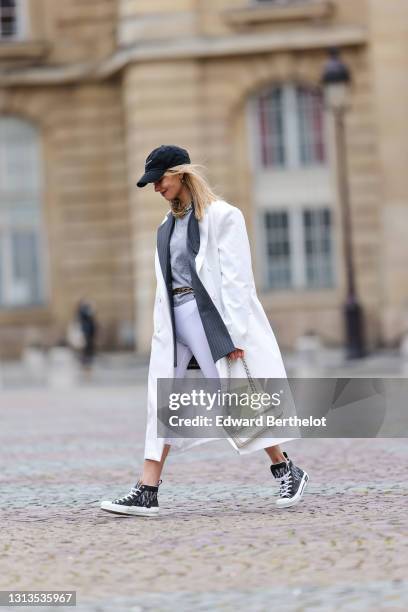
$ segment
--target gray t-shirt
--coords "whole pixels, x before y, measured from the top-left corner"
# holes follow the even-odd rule
[[[187,227],[190,216],[193,212],[193,208],[181,218],[176,218],[170,241],[170,258],[172,274],[172,288],[182,287],[186,286],[191,287],[191,278],[189,264],[187,254]],[[173,294],[173,300],[174,308],[182,304],[195,299],[194,293]]]

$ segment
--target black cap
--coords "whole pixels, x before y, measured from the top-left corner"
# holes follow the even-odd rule
[[[191,163],[188,151],[175,145],[161,145],[150,153],[146,159],[145,166],[145,172],[144,174],[137,183],[137,187],[143,187],[147,184],[153,182],[158,181],[169,168],[179,165]]]

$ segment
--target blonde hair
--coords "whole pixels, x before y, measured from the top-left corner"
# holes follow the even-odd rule
[[[200,169],[205,167],[198,164],[182,164],[168,169],[164,175],[177,175],[184,174],[183,184],[187,187],[191,194],[194,204],[195,216],[198,220],[202,220],[206,207],[216,200],[221,199],[218,195],[213,192]],[[183,216],[184,207],[178,199],[171,201],[171,208],[174,216],[179,217]]]

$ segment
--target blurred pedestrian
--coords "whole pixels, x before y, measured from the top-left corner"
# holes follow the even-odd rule
[[[86,368],[91,368],[95,354],[95,347],[97,331],[98,327],[94,310],[90,302],[83,299],[81,299],[78,304],[76,314],[76,318],[83,336],[83,342],[80,351],[81,363]]]

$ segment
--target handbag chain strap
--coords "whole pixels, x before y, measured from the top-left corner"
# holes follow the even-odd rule
[[[242,360],[251,389],[252,393],[256,393],[256,387],[244,357],[239,358]],[[231,359],[227,354],[228,374],[228,391],[230,390],[231,372]]]

